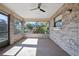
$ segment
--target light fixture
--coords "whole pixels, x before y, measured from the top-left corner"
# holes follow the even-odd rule
[[[70,9],[66,10],[69,11],[71,14],[72,10],[71,7]]]

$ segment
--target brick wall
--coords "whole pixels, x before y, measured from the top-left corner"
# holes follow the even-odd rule
[[[79,9],[78,8],[79,4],[65,4],[67,5],[63,6],[64,8],[65,6],[67,7],[62,10],[64,10],[68,8],[72,8],[74,10],[70,13],[68,13],[65,11],[62,13],[61,11],[62,16],[63,14],[63,19],[62,20],[63,24],[62,29],[58,30],[54,30],[53,23],[54,25],[53,19],[54,21],[54,18],[50,18],[52,19],[50,22],[50,39],[52,40],[63,49],[68,53],[71,55],[76,55],[77,56],[78,55],[79,57]],[[62,8],[63,7],[61,7],[61,8]],[[58,12],[59,12],[59,11],[58,10]]]

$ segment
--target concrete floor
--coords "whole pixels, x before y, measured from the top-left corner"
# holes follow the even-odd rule
[[[68,54],[55,44],[52,40],[48,39],[44,39],[32,38],[26,38],[28,39],[24,39],[16,43],[11,46],[7,47],[2,51],[0,51],[0,55],[3,56],[69,56],[69,54]]]

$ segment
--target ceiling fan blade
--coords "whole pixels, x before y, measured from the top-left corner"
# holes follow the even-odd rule
[[[45,10],[41,9],[39,9],[43,12],[45,12]]]
[[[31,10],[35,10],[39,8],[32,8],[34,9],[29,9]]]
[[[38,8],[42,7],[41,6],[41,3],[38,3]]]

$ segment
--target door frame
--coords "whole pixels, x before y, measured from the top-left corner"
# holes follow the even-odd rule
[[[8,23],[8,44],[6,45],[10,45],[10,14],[7,13],[1,10],[0,9],[0,14],[4,15],[8,17],[8,21],[7,19]]]

